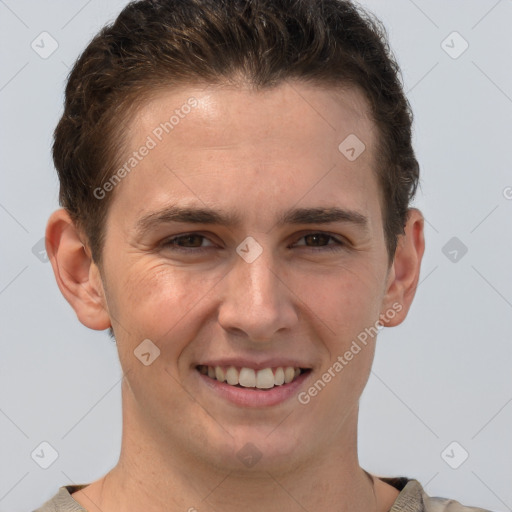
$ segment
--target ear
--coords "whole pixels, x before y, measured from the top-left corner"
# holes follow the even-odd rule
[[[389,270],[382,310],[380,316],[380,322],[383,326],[390,327],[400,325],[406,317],[416,292],[425,245],[424,236],[424,219],[422,214],[417,208],[409,208],[408,217],[404,230],[404,234],[399,236],[394,259]]]
[[[60,291],[75,311],[80,322],[87,327],[97,330],[104,330],[111,326],[103,285],[98,267],[93,261],[90,250],[82,241],[80,233],[65,209],[59,209],[52,214],[48,221],[46,231],[46,250],[54,272]]]

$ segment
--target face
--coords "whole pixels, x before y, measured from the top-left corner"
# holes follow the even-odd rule
[[[189,88],[159,93],[139,111],[130,128],[124,163],[128,164],[115,186],[107,220],[102,272],[106,301],[128,387],[123,388],[123,408],[131,426],[173,453],[185,446],[187,453],[225,469],[241,467],[242,454],[261,456],[258,468],[291,467],[327,453],[335,443],[353,442],[358,401],[369,376],[376,338],[367,335],[366,343],[358,342],[391,306],[386,300],[389,277],[378,185],[374,174],[376,134],[363,97],[355,90],[337,91],[292,82],[262,92],[227,87]]]

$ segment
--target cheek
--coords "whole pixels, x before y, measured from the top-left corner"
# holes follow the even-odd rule
[[[380,309],[380,291],[382,287],[378,277],[371,265],[362,263],[355,265],[352,260],[352,265],[340,266],[334,270],[332,268],[324,274],[317,272],[297,277],[292,288],[297,290],[297,296],[303,300],[306,307],[317,319],[316,323],[322,323],[325,329],[325,333],[331,344],[336,346],[340,349],[362,330],[374,324],[379,317]]]
[[[111,311],[120,325],[127,331],[132,343],[138,344],[143,339],[148,338],[155,341],[158,346],[162,347],[164,340],[172,338],[175,329],[180,331],[180,339],[186,342],[187,336],[182,334],[188,325],[193,329],[194,323],[189,320],[191,315],[200,310],[201,303],[207,299],[208,293],[214,292],[215,285],[222,276],[217,272],[193,272],[182,269],[172,268],[164,263],[153,263],[146,265],[141,261],[136,264],[126,266],[123,274],[117,276],[114,306]]]

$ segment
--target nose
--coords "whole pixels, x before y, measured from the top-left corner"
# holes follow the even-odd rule
[[[275,262],[270,250],[264,249],[261,255],[255,260],[249,263],[237,255],[232,268],[224,280],[218,317],[219,323],[227,332],[241,336],[252,342],[270,342],[275,340],[277,334],[292,328],[298,321],[293,292],[287,281],[285,273]]]

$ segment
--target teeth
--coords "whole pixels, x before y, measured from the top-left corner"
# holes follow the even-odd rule
[[[277,368],[274,376],[274,384],[276,385],[280,385],[284,384],[285,378],[284,371],[282,367],[278,367],[280,368]]]
[[[216,367],[215,368],[215,375],[216,379],[220,382],[224,382],[225,380],[225,374],[223,368],[218,366]]]
[[[256,387],[262,389],[268,389],[274,387],[274,375],[271,368],[267,368],[258,371],[256,375]]]
[[[235,366],[224,367],[216,366],[214,367],[201,365],[198,368],[201,373],[220,382],[226,382],[231,385],[236,386],[241,386],[247,388],[270,389],[276,386],[280,386],[286,383],[290,383],[301,374],[300,368],[288,367],[278,367],[274,369],[270,368],[261,369],[256,371],[252,368],[242,367],[239,371]]]
[[[254,370],[249,368],[248,368],[243,367],[240,371],[238,379],[240,385],[244,387],[256,387],[256,374]]]
[[[286,367],[284,371],[284,377],[285,383],[288,383],[292,381],[295,375],[295,371],[293,367]]]
[[[226,370],[226,375],[227,383],[231,385],[237,385],[239,382],[239,377],[238,372],[235,367],[231,366]]]

